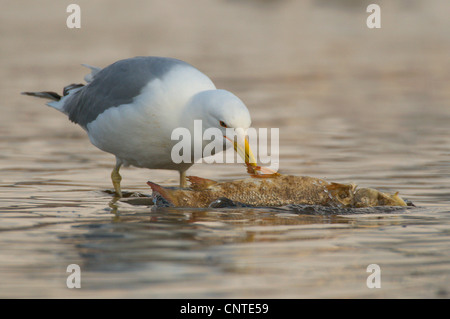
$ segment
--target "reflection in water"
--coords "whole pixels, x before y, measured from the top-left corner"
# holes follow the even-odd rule
[[[435,260],[441,260],[437,274],[448,265],[448,254],[439,250],[449,243],[442,240],[447,236],[434,228],[439,222],[434,214],[426,218],[413,213],[421,208],[404,208],[397,212],[354,215],[319,214],[289,208],[277,209],[214,209],[192,210],[169,208],[130,210],[124,208],[108,219],[79,222],[70,227],[71,231],[57,234],[58,242],[69,249],[84,272],[83,286],[88,294],[102,289],[105,293],[114,291],[119,286],[132,296],[141,293],[151,297],[186,296],[208,297],[213,296],[244,296],[255,293],[268,296],[290,296],[306,294],[298,287],[323,287],[323,276],[336,276],[344,278],[355,276],[363,280],[366,263],[374,259],[390,270],[398,264],[419,262],[415,267],[406,272],[416,272],[427,265],[420,262],[432,245],[436,250],[433,254]],[[238,285],[234,276],[241,276],[248,285]],[[283,277],[287,274],[293,278],[290,285]],[[357,285],[356,291],[369,293]],[[188,289],[193,284],[203,289]],[[426,230],[427,240],[420,239]],[[424,225],[432,226],[425,230]],[[441,294],[444,288],[438,287]],[[393,285],[393,291],[399,288]],[[338,280],[337,286],[342,288]]]
[[[0,13],[2,24],[1,81],[0,160],[0,297],[102,297],[177,298],[214,297],[239,298],[366,297],[370,298],[449,297],[450,179],[449,38],[448,1],[382,2],[382,29],[367,30],[364,1],[201,1],[195,7],[186,2],[115,3],[113,9],[105,11],[103,1],[83,5],[83,13],[97,15],[76,34],[60,26],[62,8],[43,0],[39,7],[12,3]],[[84,132],[52,110],[19,96],[19,91],[47,89],[83,77],[81,62],[101,66],[125,57],[150,54],[169,55],[187,60],[212,77],[217,86],[237,93],[250,108],[254,127],[280,127],[280,173],[311,176],[337,182],[353,183],[391,193],[397,191],[417,207],[351,210],[294,205],[277,208],[230,208],[194,209],[152,208],[148,180],[166,186],[177,184],[177,173],[123,168],[125,199],[113,201],[109,176],[112,158],[91,146]],[[195,165],[189,174],[222,181],[242,178],[246,170],[240,165],[203,165]],[[382,271],[382,289],[367,289],[367,265],[377,263]],[[81,289],[67,289],[67,265],[78,264],[81,268]],[[45,21],[36,29],[34,19]],[[129,12],[133,19],[124,18],[123,12]]]

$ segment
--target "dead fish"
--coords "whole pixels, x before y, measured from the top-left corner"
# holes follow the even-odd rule
[[[316,205],[346,207],[402,206],[407,206],[406,202],[395,193],[391,195],[371,188],[359,188],[354,184],[344,184],[329,182],[315,177],[272,174],[266,174],[260,178],[249,178],[232,181],[219,182],[194,176],[188,176],[187,178],[191,184],[189,188],[167,188],[151,182],[146,183],[152,188],[154,195],[158,194],[173,206],[197,208],[208,207],[211,203],[220,198],[226,198],[232,201],[256,207],[276,207],[294,204]]]

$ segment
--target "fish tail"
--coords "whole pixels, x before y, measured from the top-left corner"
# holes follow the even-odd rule
[[[164,199],[168,201],[173,205],[176,198],[172,195],[172,191],[157,184],[149,181],[146,183],[151,187],[153,192],[156,193],[157,193],[163,197]]]

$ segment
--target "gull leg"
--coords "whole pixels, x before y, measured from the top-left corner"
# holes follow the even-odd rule
[[[119,170],[122,164],[120,160],[116,159],[116,165],[113,170],[111,174],[111,177],[112,181],[115,191],[117,197],[122,197],[121,186],[120,188],[120,183],[122,179],[121,175],[119,174]]]
[[[180,171],[180,187],[183,188],[187,187],[186,178],[186,171]]]

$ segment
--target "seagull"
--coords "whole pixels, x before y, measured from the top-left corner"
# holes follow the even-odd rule
[[[224,136],[223,144],[225,148],[233,146],[235,151],[244,159],[245,163],[257,166],[246,137],[232,140],[226,136],[227,129],[243,129],[244,135],[251,124],[251,116],[245,104],[236,96],[230,92],[216,87],[210,78],[188,63],[174,58],[148,56],[150,57],[137,57],[120,60],[102,69],[84,64],[92,72],[84,77],[86,84],[72,84],[64,87],[62,96],[52,91],[34,92],[22,92],[22,94],[52,100],[46,104],[67,115],[69,120],[81,126],[87,133],[91,143],[98,148],[115,156],[117,162],[110,174],[116,197],[122,197],[120,169],[122,165],[142,168],[176,170],[180,175],[180,187],[186,187],[186,171],[195,161],[176,163],[172,160],[171,151],[176,142],[171,139],[172,130],[180,127],[192,129],[194,120],[202,120],[203,128],[219,128]]]

